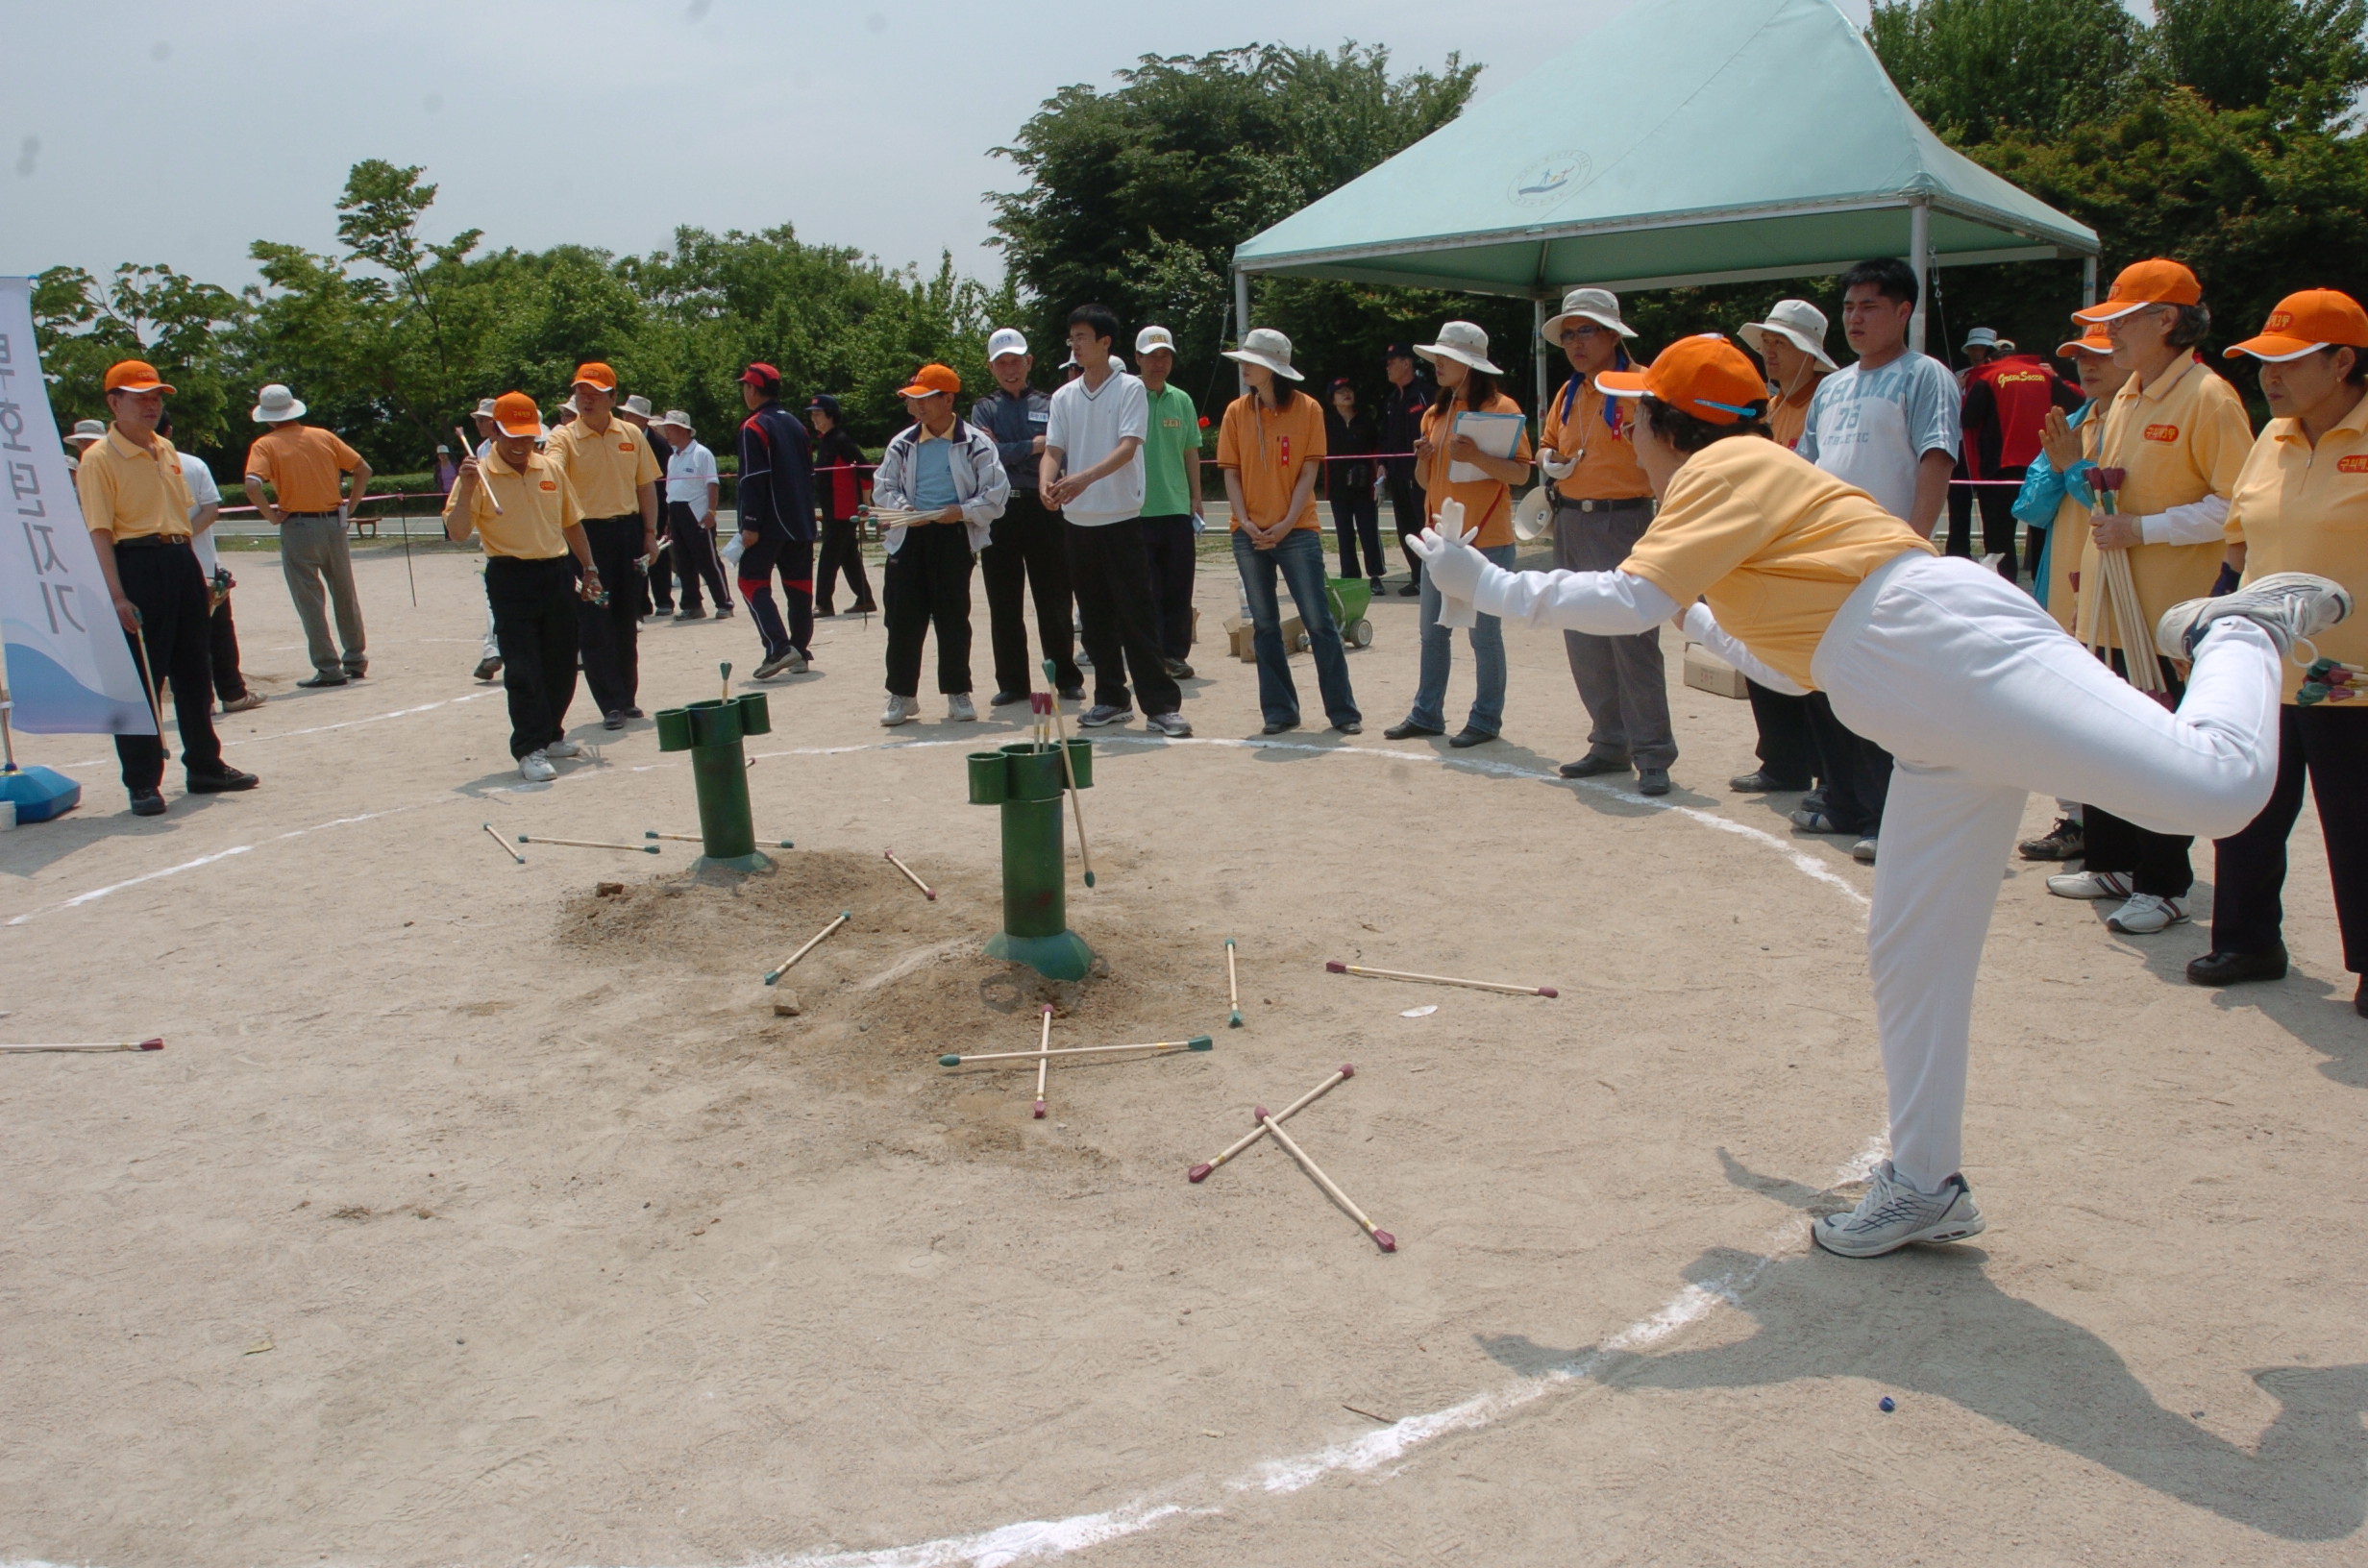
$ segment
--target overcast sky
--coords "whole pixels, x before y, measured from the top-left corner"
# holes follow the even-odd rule
[[[254,280],[245,247],[259,237],[334,250],[334,203],[351,163],[369,157],[423,165],[441,191],[426,224],[432,238],[481,227],[487,245],[538,249],[568,240],[629,253],[665,246],[678,225],[753,230],[789,220],[806,241],[857,246],[895,265],[952,253],[959,271],[999,277],[981,193],[1016,184],[1009,161],[989,157],[1050,93],[1073,82],[1110,86],[1111,73],[1146,54],[1196,54],[1258,40],[1330,48],[1347,37],[1390,46],[1397,69],[1439,65],[1452,49],[1484,65],[1480,92],[1500,88],[1636,0],[1219,0],[1144,9],[1106,0],[404,0],[404,4],[300,4],[283,0],[115,0],[104,7],[10,2],[0,106],[0,275],[71,262],[103,274],[121,261],[160,262],[233,287]],[[1864,0],[1841,1],[1862,22]]]

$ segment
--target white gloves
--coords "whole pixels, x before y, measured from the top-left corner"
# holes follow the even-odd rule
[[[1451,498],[1441,504],[1437,528],[1428,528],[1407,539],[1407,547],[1417,554],[1442,599],[1437,624],[1443,627],[1468,627],[1477,624],[1471,600],[1490,563],[1468,543],[1477,533],[1464,529],[1465,511],[1461,502]]]
[[[1568,477],[1575,467],[1576,457],[1565,457],[1550,448],[1541,448],[1538,454],[1539,467],[1549,480],[1558,481]]]

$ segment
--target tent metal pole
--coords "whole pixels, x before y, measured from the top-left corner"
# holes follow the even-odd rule
[[[2097,301],[2098,257],[2092,255],[2083,257],[2082,297],[2082,307],[2086,308],[2095,305]]]
[[[1531,349],[1535,370],[1534,381],[1536,436],[1542,439],[1543,415],[1548,390],[1548,366],[1543,338],[1543,327],[1548,315],[1547,305],[1543,299],[1533,298],[1533,330],[1531,339]]]
[[[1250,329],[1248,320],[1250,297],[1248,274],[1237,267],[1234,271],[1233,285],[1235,315],[1235,343],[1238,348]],[[1244,394],[1247,392],[1246,380],[1237,374],[1238,392]]]
[[[1913,352],[1924,353],[1931,280],[1929,231],[1930,221],[1930,204],[1927,198],[1917,198],[1912,202],[1910,209],[1910,265],[1917,281],[1917,301],[1912,320],[1909,346]]]

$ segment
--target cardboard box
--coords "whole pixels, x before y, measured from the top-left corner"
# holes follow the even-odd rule
[[[1747,696],[1745,678],[1736,669],[1699,644],[1689,644],[1685,649],[1683,663],[1683,679],[1688,686],[1734,699],[1745,699]]]
[[[1229,650],[1238,661],[1255,663],[1254,629],[1250,623],[1238,617],[1227,617],[1222,624],[1227,636]],[[1297,651],[1304,633],[1304,625],[1300,617],[1295,613],[1282,618],[1281,631],[1287,654]]]

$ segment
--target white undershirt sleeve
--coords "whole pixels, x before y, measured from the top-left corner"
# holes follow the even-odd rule
[[[1676,601],[1651,582],[1620,572],[1510,573],[1492,566],[1475,590],[1474,604],[1480,611],[1536,626],[1608,636],[1635,635],[1677,615]]]
[[[1792,678],[1769,667],[1717,624],[1708,605],[1699,601],[1688,608],[1683,625],[1686,634],[1745,675],[1749,680],[1787,696],[1806,696],[1808,691]]]
[[[2188,545],[2223,542],[2229,503],[2226,498],[2209,494],[2197,502],[2170,507],[2159,513],[2143,515],[2138,521],[2144,544]]]

